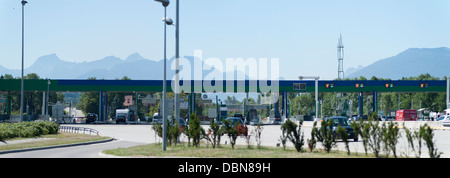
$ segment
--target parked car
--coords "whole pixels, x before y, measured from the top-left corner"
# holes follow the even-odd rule
[[[327,122],[331,119],[333,123],[332,129],[332,133],[336,136],[339,137],[339,135],[337,135],[337,132],[338,126],[344,127],[349,137],[347,138],[349,139],[353,139],[355,142],[358,141],[358,137],[359,136],[355,135],[353,128],[350,125],[350,124],[347,118],[342,116],[332,116],[334,117],[330,117],[324,118],[324,121]],[[322,127],[321,129],[323,129]]]
[[[394,121],[395,120],[395,116],[383,116],[385,115],[381,116],[381,121]]]
[[[444,115],[440,117],[436,120],[438,121],[442,121],[442,125],[445,126],[450,126],[450,115]]]
[[[159,115],[159,113],[154,113],[152,121],[154,124],[163,124],[163,121],[162,116]]]
[[[120,124],[118,123],[122,122],[126,124],[127,121],[129,121],[130,115],[131,114],[129,110],[130,109],[116,109],[116,124]]]
[[[248,134],[248,128],[242,120],[241,118],[235,117],[232,117],[224,119],[226,120],[232,125],[230,126],[235,126],[233,125],[237,124],[236,130],[241,131],[239,132],[243,132],[242,135],[247,136]],[[226,127],[225,123],[222,122],[222,127]]]
[[[94,122],[97,121],[98,117],[97,114],[93,113],[88,113],[86,116],[86,124],[89,124]]]
[[[236,113],[232,116],[235,117],[241,118],[242,122],[243,120],[246,125],[247,123],[248,125],[249,121],[247,121],[245,117],[244,118],[243,114],[239,113]]]
[[[450,120],[450,115],[444,115],[440,117],[436,120],[439,121],[446,121]]]
[[[180,131],[183,132],[184,132],[184,130],[186,126],[186,122],[183,118],[179,118],[179,124],[178,122],[179,125],[178,126]],[[172,119],[169,119],[169,123],[172,127],[173,124]]]

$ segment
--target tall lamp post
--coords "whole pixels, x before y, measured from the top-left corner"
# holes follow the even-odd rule
[[[24,0],[21,1],[22,7],[22,58],[21,75],[21,93],[20,110],[20,114],[21,122],[23,119],[23,112],[24,94],[24,7],[28,2]]]
[[[163,126],[163,151],[167,150],[166,149],[166,145],[167,137],[166,138],[167,132],[167,125],[166,106],[166,62],[166,25],[168,24],[167,11],[167,7],[170,3],[170,1],[168,0],[154,0],[161,3],[163,3],[162,4],[164,8],[164,19],[163,17],[164,25],[164,64],[163,91],[163,104],[162,108]]]
[[[299,76],[300,81],[301,80],[306,79],[314,79],[315,81],[315,109],[316,121],[318,117],[319,102],[318,99],[318,81],[320,78],[320,76]]]
[[[179,84],[179,0],[176,0],[176,32],[175,36],[176,40],[175,51],[175,63],[176,67],[175,72],[175,83],[176,83],[174,92],[175,96],[174,98],[175,102],[175,115],[176,123],[179,124],[179,116],[180,118],[179,107]]]
[[[46,96],[46,102],[45,111],[45,115],[48,115],[49,101],[49,87],[51,83],[50,79],[48,77],[47,81],[48,79],[47,84],[48,84]]]

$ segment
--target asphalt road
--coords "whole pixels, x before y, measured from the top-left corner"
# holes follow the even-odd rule
[[[92,158],[99,157],[99,153],[103,150],[108,149],[112,149],[122,147],[128,147],[143,144],[161,142],[160,138],[155,136],[154,132],[151,128],[151,125],[78,125],[73,125],[73,126],[82,127],[88,127],[98,130],[102,136],[116,137],[117,141],[97,144],[51,149],[8,154],[0,155],[2,157],[50,158]],[[435,140],[439,152],[443,152],[441,157],[450,158],[450,131],[442,130],[435,130]],[[280,126],[278,125],[268,125],[263,127],[262,138],[262,145],[267,146],[276,146],[281,133]],[[409,151],[404,133],[402,133],[402,137],[398,143],[397,150],[398,155],[407,155],[414,158],[414,154],[410,149]],[[364,148],[361,139],[357,142],[350,142],[350,146],[351,152],[357,152],[364,153]],[[310,138],[311,126],[305,125],[302,129],[304,133],[305,142]],[[422,157],[428,157],[427,148],[423,145],[422,152]],[[345,150],[344,143],[339,141],[336,149]],[[238,138],[237,144],[245,145],[246,143],[244,138]],[[229,143],[228,137],[224,136],[222,139],[222,144]],[[254,137],[251,140],[251,144],[256,145]],[[181,136],[181,141],[185,141],[188,139]],[[249,131],[253,130],[254,126],[249,126]],[[321,143],[317,143],[317,148],[321,148]],[[292,143],[288,143],[286,146],[293,147]],[[204,125],[205,130],[210,126]],[[306,143],[303,148],[307,149]]]

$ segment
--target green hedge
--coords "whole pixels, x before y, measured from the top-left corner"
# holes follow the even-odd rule
[[[0,140],[11,139],[11,138],[22,137],[26,138],[35,137],[48,134],[54,134],[58,133],[59,128],[58,124],[57,124],[53,122],[44,121],[40,122],[31,122],[9,123],[1,123],[0,126]]]

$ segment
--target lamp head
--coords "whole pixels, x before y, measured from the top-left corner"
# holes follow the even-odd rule
[[[170,17],[166,17],[161,20],[163,21],[168,25],[173,25],[173,21]]]
[[[166,7],[170,4],[170,1],[168,0],[154,0],[161,3],[162,3],[163,6]]]
[[[28,2],[24,0],[21,1],[21,2],[23,6],[26,6],[24,5],[28,3]]]

